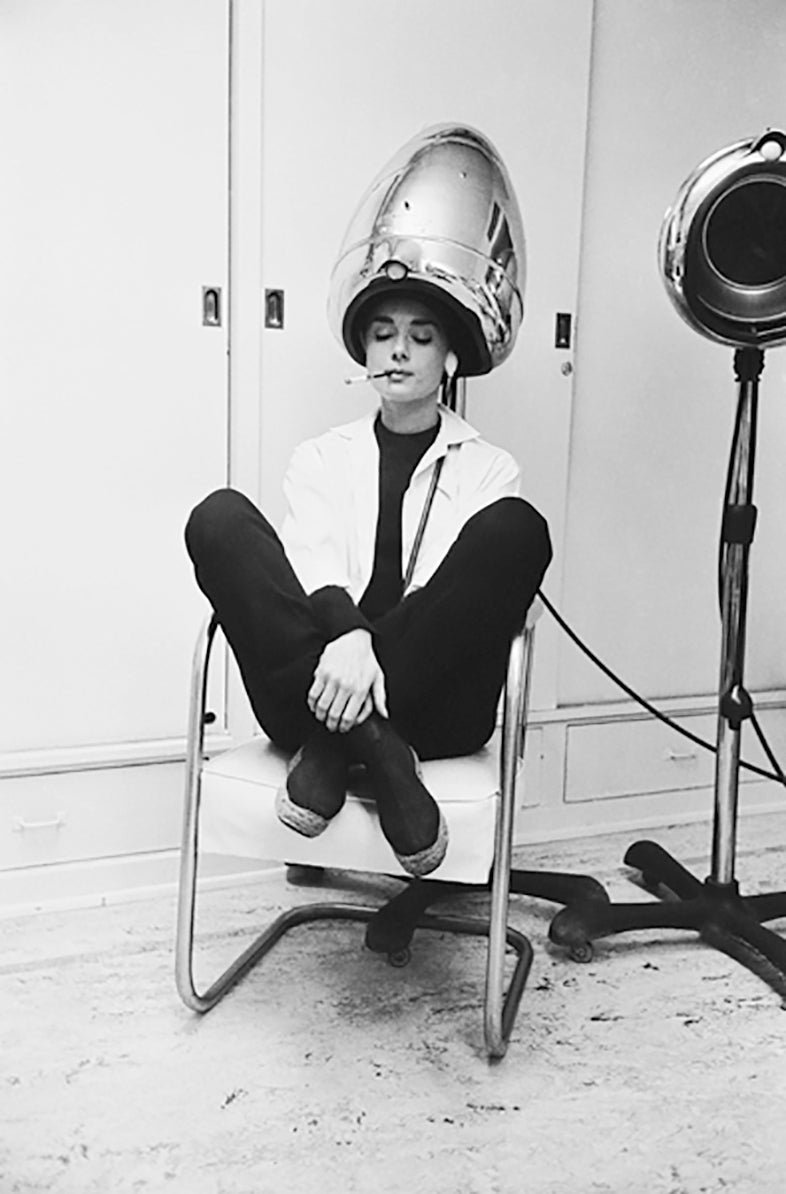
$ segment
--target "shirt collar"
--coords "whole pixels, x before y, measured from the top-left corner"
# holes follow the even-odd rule
[[[452,445],[479,438],[479,432],[454,411],[440,403],[438,410],[440,417],[440,429],[436,439],[424,457],[424,461],[443,455]],[[378,413],[376,409],[352,422],[332,428],[335,433],[348,440],[355,440],[367,437],[374,439],[373,430],[374,421]]]

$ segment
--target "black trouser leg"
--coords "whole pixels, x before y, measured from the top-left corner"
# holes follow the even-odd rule
[[[551,559],[551,547],[546,522],[529,504],[518,499],[501,499],[469,520],[437,572],[423,589],[411,595],[380,622],[378,650],[385,671],[390,709],[404,733],[424,758],[466,754],[481,747],[493,731],[500,692],[505,676],[511,638],[520,628]],[[409,944],[419,919],[429,905],[455,890],[455,885],[417,880],[383,906],[367,927],[366,944],[373,950],[390,953],[403,950]]]
[[[197,582],[212,606],[236,658],[254,713],[263,730],[277,745],[292,751],[298,748],[314,729],[314,721],[305,700],[326,641],[318,627],[310,602],[288,560],[276,532],[257,508],[240,493],[228,489],[211,494],[193,510],[186,528],[186,544],[195,567]]]
[[[482,747],[493,731],[500,693],[505,677],[511,639],[520,628],[552,556],[547,523],[531,505],[519,498],[502,498],[470,518],[431,580],[378,621],[375,648],[385,675],[391,720],[423,758],[446,757],[470,753]]]
[[[526,501],[505,497],[471,517],[430,581],[377,621],[374,647],[385,675],[391,721],[423,758],[461,755],[479,749],[492,733],[512,635],[519,629],[552,555],[546,522]],[[279,745],[294,751],[315,728],[305,700],[327,639],[271,525],[246,497],[230,489],[213,493],[193,510],[186,531],[187,546],[196,570],[197,581],[213,607],[235,655],[254,712],[265,733]]]

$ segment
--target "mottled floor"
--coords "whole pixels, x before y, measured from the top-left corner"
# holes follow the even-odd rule
[[[572,964],[546,941],[553,905],[516,897],[510,920],[531,938],[536,956],[507,1057],[493,1066],[484,1059],[481,1019],[483,943],[423,933],[415,940],[411,965],[400,970],[362,949],[362,926],[321,924],[295,929],[219,1007],[201,1019],[180,1005],[172,978],[173,898],[162,898],[0,922],[4,964],[0,970],[2,1076],[0,1190],[111,1194],[142,1190],[210,1194],[428,1192],[432,1194],[781,1194],[786,1188],[786,1019],[780,998],[755,975],[687,934],[669,931],[628,934],[601,943],[589,965]],[[207,894],[201,923],[206,969],[218,966],[286,901],[313,898],[276,874],[261,882]],[[584,869],[606,883],[613,898],[647,899],[620,863],[631,834],[521,851],[521,866]],[[786,813],[749,819],[740,830],[738,876],[745,893],[786,885]],[[652,834],[703,877],[707,870],[708,826]],[[377,900],[380,889],[363,876],[338,896]],[[480,909],[475,896],[461,908]]]

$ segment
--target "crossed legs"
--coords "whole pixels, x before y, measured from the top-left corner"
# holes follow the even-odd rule
[[[220,490],[206,498],[191,514],[185,535],[199,584],[214,609],[235,656],[257,720],[274,743],[290,751],[318,742],[317,768],[304,773],[315,799],[299,798],[294,777],[288,795],[325,822],[341,808],[342,770],[352,756],[366,762],[378,793],[381,825],[403,866],[413,874],[426,874],[441,861],[445,843],[434,854],[442,829],[437,808],[415,774],[408,745],[423,759],[470,753],[480,748],[492,732],[511,638],[519,628],[549,562],[551,551],[546,523],[528,503],[516,498],[504,498],[471,517],[430,581],[377,621],[374,648],[386,678],[390,723],[375,715],[345,735],[329,734],[312,716],[305,699],[327,639],[271,525],[249,500],[233,490]]]

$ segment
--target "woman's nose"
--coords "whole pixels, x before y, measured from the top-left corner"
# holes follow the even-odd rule
[[[397,335],[394,342],[393,349],[393,357],[398,360],[405,359],[408,355],[408,346],[406,337],[403,335]]]

